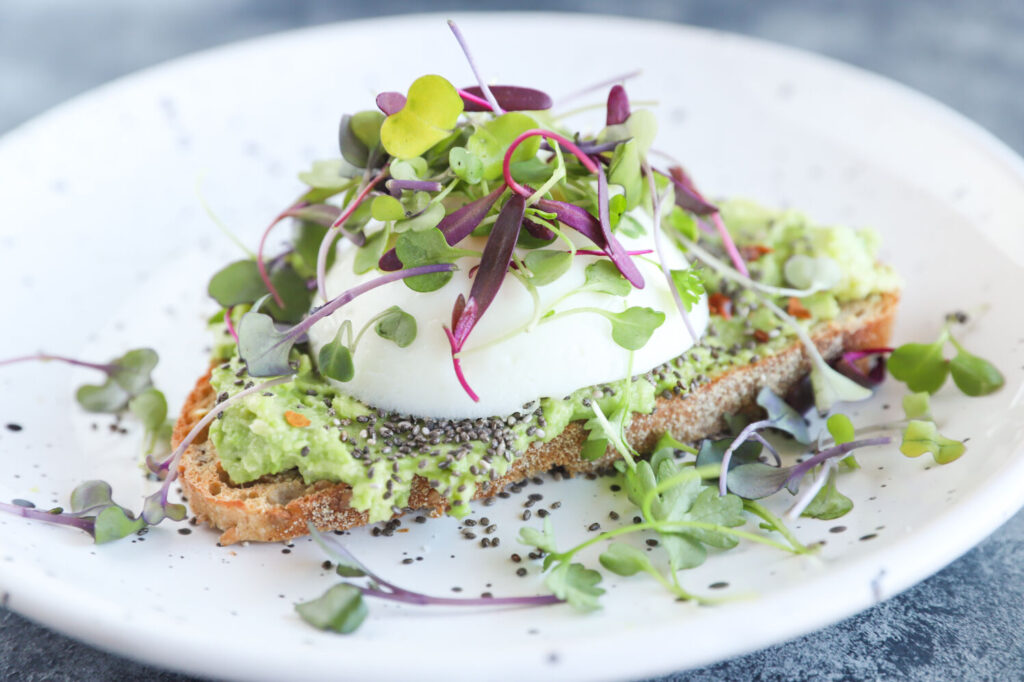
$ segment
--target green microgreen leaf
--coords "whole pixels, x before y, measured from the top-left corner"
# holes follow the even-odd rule
[[[246,364],[247,372],[254,377],[265,377],[280,376],[292,374],[293,370],[289,363],[289,356],[292,345],[286,332],[277,329],[272,318],[266,314],[250,311],[242,316],[238,326],[239,339],[238,343],[239,355]]]
[[[520,112],[510,112],[490,120],[475,130],[466,143],[466,149],[483,164],[483,179],[490,181],[499,178],[502,174],[503,159],[506,151],[520,134],[528,130],[537,128],[537,122],[530,116]],[[511,162],[525,161],[536,156],[541,143],[541,138],[536,136],[527,139],[519,145],[513,153]]]
[[[451,169],[457,177],[471,185],[478,184],[483,179],[484,171],[484,166],[482,161],[475,155],[463,147],[453,147],[449,153],[449,164]]]
[[[223,268],[212,277],[208,285],[207,293],[223,307],[229,307],[246,303],[251,303],[267,293],[266,287],[260,275],[256,262],[252,260],[241,260],[232,263]]]
[[[345,163],[339,159],[314,161],[310,171],[298,173],[298,179],[313,189],[324,190],[331,193],[337,192],[345,188],[349,183],[349,177],[345,177]]]
[[[143,348],[129,351],[112,362],[113,370],[110,376],[115,382],[131,395],[135,395],[152,385],[151,373],[158,363],[159,357],[153,349]]]
[[[96,544],[102,544],[126,537],[142,529],[146,524],[142,518],[135,518],[124,509],[116,505],[105,507],[95,516],[94,537]]]
[[[843,516],[853,509],[854,504],[851,499],[839,492],[836,486],[837,473],[833,469],[829,474],[826,484],[818,492],[810,503],[802,512],[800,516],[815,518],[822,520],[832,520]]]
[[[374,150],[378,147],[380,140],[380,130],[384,120],[384,115],[378,111],[368,110],[344,116],[340,127],[339,140],[341,152],[344,159],[351,164],[359,168],[365,168],[371,163]]]
[[[692,268],[672,270],[670,272],[674,284],[683,302],[686,311],[690,312],[695,304],[700,301],[705,292],[703,279],[698,271]]]
[[[306,282],[290,264],[285,264],[272,272],[270,276],[271,281],[283,302],[284,306],[278,306],[274,299],[269,299],[265,305],[266,312],[277,321],[290,324],[296,324],[304,318],[309,310],[313,295]]]
[[[699,229],[695,217],[677,206],[674,206],[669,214],[665,217],[664,222],[667,222],[669,228],[678,232],[687,239],[693,242],[698,240]]]
[[[806,420],[782,398],[772,391],[770,387],[765,386],[760,390],[756,399],[757,404],[766,410],[771,427],[789,433],[799,442],[805,444],[809,443],[811,439]]]
[[[945,333],[933,344],[907,343],[895,349],[888,360],[887,367],[894,378],[907,384],[911,391],[934,393],[943,385],[950,371],[949,364],[944,358],[943,351],[947,337]]]
[[[645,236],[647,233],[646,228],[631,215],[625,214],[622,215],[617,228],[619,233],[628,237],[636,239]]]
[[[609,545],[608,549],[600,555],[599,560],[602,566],[615,574],[628,577],[641,572],[646,572],[654,570],[646,554],[633,546],[618,542],[614,542]]]
[[[397,306],[392,306],[379,317],[375,327],[375,332],[382,338],[393,341],[396,345],[402,348],[409,346],[415,340],[417,333],[417,324],[414,317]]]
[[[924,391],[905,395],[902,400],[902,404],[905,415],[907,419],[912,419],[931,421],[930,402],[930,394]]]
[[[620,313],[601,311],[602,315],[612,323],[612,338],[620,346],[629,350],[638,350],[644,346],[657,328],[663,324],[666,318],[665,313],[647,307],[633,306]]]
[[[376,232],[369,236],[364,244],[356,253],[353,260],[353,267],[355,274],[363,274],[377,268],[380,260],[386,250],[388,241],[391,231],[385,228]]]
[[[431,203],[424,208],[421,213],[410,218],[395,222],[394,229],[395,233],[416,232],[421,232],[433,229],[445,218],[445,209],[443,205],[439,203]]]
[[[381,195],[374,198],[371,205],[371,214],[374,219],[382,222],[400,220],[406,217],[405,209],[400,201],[394,197],[387,195]]]
[[[547,576],[545,583],[555,596],[569,603],[571,607],[582,612],[594,611],[600,608],[598,598],[606,591],[596,586],[601,582],[601,575],[596,571],[586,568],[580,563],[563,563],[556,566]]]
[[[407,159],[419,156],[450,135],[463,109],[463,101],[454,87],[445,79],[436,75],[425,75],[413,82],[409,89],[406,104],[401,110],[385,119],[380,130],[380,138],[386,152],[399,159]]]
[[[310,279],[316,276],[316,265],[320,246],[327,232],[328,226],[300,219],[296,224],[293,234],[293,245],[294,249],[291,259],[291,263],[298,274],[305,279]],[[326,268],[330,270],[336,257],[336,249],[330,249],[327,255]],[[245,302],[252,302],[267,292],[264,286],[261,292],[255,297]],[[261,288],[264,283],[260,280]],[[259,277],[258,270],[255,276]]]
[[[644,182],[641,173],[641,159],[636,140],[631,140],[616,147],[609,169],[608,182],[622,187],[624,191],[626,210],[631,210],[639,205],[643,195]]]
[[[389,170],[390,175],[397,180],[418,180],[424,177],[427,173],[429,169],[427,161],[421,157],[417,156],[411,158],[392,161]]]
[[[401,235],[395,244],[396,255],[406,269],[428,264],[451,263],[464,256],[477,254],[449,246],[440,230],[435,227],[427,230],[407,232]],[[451,271],[432,274],[409,277],[403,280],[407,286],[415,291],[424,292],[432,291],[441,288],[453,277]]]
[[[80,514],[112,505],[112,488],[108,482],[100,480],[91,480],[82,483],[75,487],[70,495],[69,504],[72,513]]]
[[[611,261],[606,259],[602,259],[592,263],[585,268],[585,281],[580,290],[619,296],[626,296],[632,290],[632,286]]]
[[[545,518],[542,531],[531,527],[521,527],[519,535],[519,542],[525,545],[535,547],[550,554],[557,553],[557,546],[550,518]]]
[[[958,352],[950,362],[949,367],[952,378],[957,387],[966,395],[974,397],[988,395],[1000,389],[1005,384],[1005,379],[999,370],[990,362],[966,351],[954,338],[953,342]]]
[[[564,251],[540,249],[526,254],[524,261],[527,268],[533,276],[528,279],[535,286],[543,286],[555,281],[567,272],[571,266],[573,257],[570,253]]]
[[[89,412],[102,413],[113,413],[120,412],[128,403],[130,395],[116,383],[111,378],[101,385],[83,385],[78,388],[75,395],[77,401],[82,408]]]
[[[318,354],[318,367],[321,374],[327,378],[342,382],[350,381],[354,376],[354,363],[351,350],[342,340],[343,326],[334,339],[321,348]]]
[[[855,438],[855,430],[851,421],[847,415],[841,413],[837,413],[830,416],[826,422],[826,426],[836,445],[841,445],[845,443],[852,442]]]
[[[356,586],[344,582],[329,588],[320,598],[296,604],[295,609],[302,619],[311,625],[322,630],[332,630],[341,634],[353,633],[363,622],[368,614],[368,610],[363,600],[362,594]]]
[[[917,457],[927,452],[931,452],[936,463],[945,464],[956,460],[965,452],[966,448],[963,442],[946,438],[940,434],[934,422],[912,419],[904,431],[900,451],[908,457]]]
[[[822,412],[829,410],[837,402],[854,402],[869,399],[872,395],[872,391],[835,370],[822,361],[814,362],[810,375],[817,409]]]
[[[156,433],[162,428],[167,418],[168,410],[167,401],[163,393],[154,387],[150,387],[130,400],[128,404],[129,409],[139,420],[147,432]]]

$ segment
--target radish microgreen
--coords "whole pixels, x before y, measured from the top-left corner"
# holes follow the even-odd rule
[[[942,387],[951,374],[955,384],[965,395],[976,397],[988,395],[1000,389],[1006,383],[1003,375],[992,363],[967,351],[951,332],[951,322],[947,322],[936,341],[930,344],[908,343],[896,348],[889,357],[888,368],[893,377],[905,383],[911,391],[934,393]],[[951,361],[945,358],[945,346],[951,343],[957,352]]]

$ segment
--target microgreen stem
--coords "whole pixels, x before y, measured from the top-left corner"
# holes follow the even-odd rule
[[[734,452],[758,429],[765,428],[772,425],[772,420],[759,420],[746,425],[728,447],[724,454],[720,465],[719,476],[719,493],[723,496],[727,494],[727,480],[729,463]]]
[[[453,351],[452,355],[453,367],[457,379],[464,390],[474,402],[479,402],[479,398],[466,379],[463,371],[461,365],[458,352],[454,352],[457,343],[452,333],[447,327],[443,327]]]
[[[608,254],[604,251],[585,249],[580,249],[575,252],[575,255],[602,256],[607,257]],[[625,251],[626,255],[637,257],[654,253],[654,251],[649,249],[637,250]]]
[[[771,295],[802,298],[809,296],[822,290],[819,286],[806,289],[796,289],[766,285],[736,272],[700,246],[680,234],[672,235],[685,247],[693,252],[696,257],[724,276],[724,277],[740,284],[747,288],[763,292]]]
[[[284,303],[282,298],[274,286],[269,276],[263,256],[266,242],[272,229],[286,217],[288,213],[304,206],[306,202],[302,201],[301,198],[276,216],[264,230],[259,241],[256,254],[256,259],[258,271],[261,279],[277,305],[284,308]]]
[[[756,500],[743,500],[744,508],[756,515],[772,526],[774,530],[782,535],[791,545],[796,552],[802,554],[807,554],[813,551],[800,542],[784,522]]]
[[[692,343],[697,343],[698,336],[690,318],[664,258],[664,249],[662,236],[661,213],[663,198],[658,196],[653,172],[648,162],[644,160],[642,168],[646,176],[652,203],[653,228],[655,248],[657,253],[658,265],[672,294],[674,301],[684,323]],[[684,254],[688,266],[689,262]]]
[[[0,510],[30,519],[71,526],[92,534],[95,528],[95,519],[81,518],[73,514],[59,513],[52,513],[46,510],[31,508],[4,502],[0,502]]]
[[[727,253],[732,261],[735,268],[745,277],[749,277],[749,272],[722,218],[720,213],[717,211],[711,215],[712,222],[720,236]]]
[[[505,113],[498,103],[486,82],[482,77],[469,49],[468,44],[461,31],[453,20],[448,20],[448,25],[465,55],[471,69],[478,82],[480,88],[495,115],[501,115]]]
[[[343,225],[351,216],[378,183],[387,175],[390,161],[371,179],[367,182],[356,196],[346,207],[327,231],[319,247],[317,259],[317,289],[320,296],[323,300],[327,300],[325,280],[326,276],[326,265],[329,252]]]
[[[638,453],[625,440],[620,432],[613,429],[610,423],[600,407],[598,401],[594,400],[591,406],[595,417],[601,425],[610,442],[619,453],[625,461],[630,470],[635,470],[636,466],[635,459],[639,457]]]
[[[531,206],[546,195],[555,185],[565,177],[566,173],[564,159],[560,146],[556,141],[553,146],[554,152],[556,156],[556,165],[550,178],[539,188],[531,195],[527,198],[526,205]]]
[[[827,460],[821,470],[815,478],[811,486],[805,490],[801,491],[801,495],[786,512],[785,517],[791,521],[795,520],[811,503],[816,496],[825,485],[835,470],[836,464],[834,460]]]
[[[42,353],[38,354],[17,357],[3,360],[0,360],[0,366],[9,365],[32,361],[43,361],[41,362],[56,361],[68,364],[97,370],[109,374],[115,369],[112,365],[87,362],[67,357]]]
[[[237,345],[239,338],[231,317],[234,306],[230,306],[224,310],[224,323],[235,342]]]
[[[485,107],[493,112],[493,107],[490,102],[473,94],[461,89],[457,89],[457,92],[462,99],[477,105]]]
[[[538,129],[531,129],[522,133],[514,140],[506,151],[503,163],[503,173],[506,183],[511,190],[528,199],[533,193],[527,188],[521,185],[512,178],[510,166],[512,156],[517,148],[522,142],[531,137],[542,136],[550,142],[555,141],[574,154],[588,171],[596,175],[600,172],[599,166],[568,138],[548,130]]]

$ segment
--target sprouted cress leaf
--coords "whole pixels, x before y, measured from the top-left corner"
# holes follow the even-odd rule
[[[901,453],[909,457],[916,457],[928,452],[932,453],[936,463],[945,464],[956,460],[965,452],[966,448],[963,442],[946,438],[940,434],[934,422],[921,420],[912,420],[905,429],[900,449]]]
[[[525,264],[532,275],[528,281],[535,286],[543,286],[554,282],[567,272],[572,263],[572,256],[569,252],[554,250],[540,249],[529,252],[524,259]]]
[[[954,340],[954,344],[957,348],[957,353],[949,364],[950,373],[955,384],[966,395],[975,397],[988,395],[998,390],[1004,385],[1005,379],[999,370],[990,362],[967,351]]]
[[[302,619],[311,625],[322,630],[332,630],[341,634],[348,634],[355,631],[365,619],[368,613],[362,594],[356,586],[344,582],[329,588],[320,598],[296,604],[295,609]]]
[[[826,520],[833,520],[843,516],[853,509],[854,505],[851,499],[840,492],[836,486],[837,471],[834,469],[829,472],[827,483],[818,492],[808,506],[801,512],[801,516]]]
[[[674,285],[679,293],[685,309],[688,312],[692,311],[693,305],[700,301],[701,296],[704,295],[705,291],[703,280],[698,272],[692,268],[678,269],[670,271]]]
[[[631,285],[610,260],[601,259],[585,267],[585,280],[581,290],[617,296],[627,296],[631,290]]]
[[[268,292],[261,278],[257,264],[254,260],[247,259],[234,262],[224,267],[213,276],[208,285],[207,293],[223,307],[230,307],[236,305],[253,302]]]
[[[371,214],[374,219],[380,221],[392,221],[404,219],[406,216],[405,210],[401,202],[397,199],[389,195],[381,195],[374,198],[371,204]]]
[[[949,364],[943,357],[943,348],[945,344],[945,334],[932,344],[911,343],[905,344],[895,349],[888,360],[888,368],[893,377],[907,384],[911,391],[934,393],[943,385],[950,371]]]
[[[483,170],[483,179],[488,181],[498,179],[502,174],[502,165],[506,151],[517,137],[525,131],[536,128],[537,124],[533,118],[523,113],[511,112],[493,119],[478,127],[466,143],[466,150],[481,162]],[[525,161],[535,157],[539,149],[541,140],[538,136],[528,139],[516,148],[512,156],[512,162]]]
[[[286,332],[277,329],[272,318],[265,314],[251,311],[243,315],[238,326],[239,339],[238,343],[239,355],[246,364],[248,375],[255,377],[268,377],[292,374],[293,370],[289,363],[289,356],[292,345]]]
[[[542,531],[531,527],[523,527],[520,529],[519,540],[522,544],[535,547],[547,553],[557,553],[557,546],[550,518],[545,518]]]
[[[612,542],[599,558],[601,565],[608,570],[618,575],[628,577],[638,573],[653,570],[651,564],[645,553],[630,545],[619,542]]]
[[[450,247],[440,229],[432,228],[428,230],[407,232],[399,237],[395,247],[395,253],[400,262],[407,268],[430,264],[453,263],[459,258],[473,253]],[[405,284],[415,291],[426,292],[439,289],[451,279],[452,274],[450,271],[412,277],[405,279]]]
[[[379,337],[392,341],[401,348],[407,347],[415,340],[417,333],[417,324],[414,317],[397,306],[392,306],[381,315],[374,328]]]
[[[82,408],[90,412],[101,413],[117,413],[124,409],[130,399],[130,395],[111,379],[109,379],[101,385],[83,385],[78,388],[75,395],[77,401]]]
[[[450,167],[457,177],[471,185],[478,184],[483,179],[484,169],[483,162],[475,155],[463,147],[453,147],[449,153],[449,163]]]
[[[826,426],[835,443],[839,445],[846,443],[851,442],[855,439],[855,432],[853,424],[847,415],[841,413],[837,413],[830,416],[826,422]]]
[[[922,391],[905,395],[902,400],[902,404],[906,419],[931,421],[930,402],[930,393]]]
[[[601,582],[601,575],[596,571],[586,568],[580,563],[567,563],[563,562],[556,566],[547,576],[545,583],[555,596],[567,602],[577,611],[586,612],[597,610],[600,606],[598,599],[606,591],[596,586]]]
[[[665,313],[647,307],[633,306],[620,313],[614,313],[602,311],[602,315],[612,323],[612,338],[620,346],[628,350],[637,350],[643,347],[657,328],[663,324],[666,318]]]
[[[341,328],[333,340],[322,347],[318,354],[318,367],[321,374],[330,379],[342,382],[350,381],[354,376],[354,364],[351,350],[341,339]]]
[[[382,124],[380,131],[381,142],[388,153],[399,159],[408,159],[420,156],[434,145],[449,136],[463,110],[463,102],[456,90],[446,79],[436,75],[425,75],[410,84],[406,104],[401,110],[387,117]]]

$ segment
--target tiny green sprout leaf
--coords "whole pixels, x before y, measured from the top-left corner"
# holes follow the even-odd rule
[[[342,155],[347,162],[359,168],[366,168],[370,163],[373,150],[378,146],[380,139],[380,129],[384,119],[384,115],[377,111],[367,110],[343,117],[339,132],[339,142]]]
[[[255,377],[268,377],[292,374],[293,370],[289,363],[289,356],[292,345],[286,332],[279,331],[275,326],[273,320],[268,315],[250,311],[243,315],[238,326],[238,347],[240,357],[246,364],[249,375]]]
[[[734,441],[732,437],[715,440],[706,439],[701,442],[696,461],[696,466],[701,467],[721,464],[725,452]],[[729,463],[730,472],[734,467],[753,462],[757,462],[763,449],[762,444],[755,440],[749,439],[744,442],[732,453]],[[733,480],[730,474],[729,480],[730,486]]]
[[[550,554],[557,553],[557,547],[550,518],[545,518],[543,530],[538,530],[531,527],[524,527],[520,529],[519,539],[520,543],[530,546],[536,547]]]
[[[349,127],[356,138],[368,149],[372,149],[378,145],[380,141],[380,129],[384,120],[384,115],[377,111],[371,110],[365,110],[352,115]]]
[[[677,231],[688,240],[695,242],[698,240],[698,226],[696,220],[691,214],[674,205],[671,212],[666,216],[665,221],[668,225],[668,227]]]
[[[352,578],[359,577],[364,577],[366,574],[364,570],[356,565],[343,563],[339,561],[335,569],[337,574],[342,577]]]
[[[837,402],[854,402],[869,399],[872,395],[872,391],[833,369],[823,362],[817,362],[813,367],[810,375],[817,409],[821,412],[826,412]]]
[[[943,349],[945,345],[945,334],[933,344],[907,343],[895,349],[888,360],[887,367],[894,378],[907,384],[911,391],[934,393],[943,385],[950,371],[949,364],[943,357]]]
[[[853,424],[847,415],[841,413],[837,413],[830,416],[826,422],[826,426],[836,445],[840,445],[851,442],[855,439],[855,432]]]
[[[555,281],[567,272],[572,263],[572,255],[564,251],[540,249],[529,252],[524,259],[525,265],[532,275],[529,281],[535,286],[543,286]]]
[[[768,419],[771,423],[771,427],[788,433],[801,443],[805,444],[810,443],[811,439],[806,420],[783,399],[766,386],[759,391],[756,401],[767,413]]]
[[[670,271],[672,279],[687,312],[692,311],[693,305],[700,301],[701,297],[705,292],[705,289],[702,277],[695,269],[688,268],[686,269],[679,269]]]
[[[644,182],[641,173],[641,161],[636,140],[631,140],[616,147],[608,172],[608,182],[622,187],[624,191],[625,203],[625,209],[630,210],[638,207],[643,195]]]
[[[375,332],[382,338],[393,341],[396,345],[402,348],[409,346],[415,340],[417,333],[417,324],[414,317],[397,306],[392,306],[381,315],[375,326]]]
[[[407,232],[401,235],[395,245],[396,255],[405,268],[410,268],[428,264],[453,263],[459,258],[465,256],[468,252],[449,246],[439,228],[433,228],[420,232]],[[426,292],[442,288],[452,277],[452,272],[437,273],[410,277],[403,280],[413,291]]]
[[[658,127],[657,118],[651,110],[641,109],[632,112],[625,124],[629,136],[636,142],[640,156],[646,156],[657,134]]]
[[[112,498],[112,488],[108,482],[100,480],[90,480],[76,486],[70,496],[70,508],[73,513],[79,515],[115,504]]]
[[[256,262],[252,260],[239,260],[228,265],[216,273],[211,279],[208,285],[208,294],[224,308],[246,303],[252,303],[267,292],[266,286],[262,280]]]
[[[851,499],[839,492],[836,486],[837,471],[833,470],[829,475],[827,482],[801,514],[801,516],[815,518],[822,520],[832,520],[843,516],[853,509],[854,504]]]
[[[363,246],[359,248],[354,257],[353,262],[353,267],[355,274],[364,274],[378,267],[379,260],[384,253],[386,249],[388,237],[388,233],[386,229],[382,229],[369,236]]]
[[[333,160],[326,160],[314,161],[310,171],[299,173],[298,179],[312,188],[332,192],[336,192],[342,189],[348,184],[349,180],[344,174],[345,164],[340,158]]]
[[[318,367],[321,374],[327,378],[342,382],[350,381],[354,375],[354,363],[350,348],[341,341],[341,328],[339,332],[335,338],[320,349],[318,356]]]
[[[601,575],[596,571],[585,568],[581,563],[559,563],[546,578],[545,583],[555,596],[567,602],[577,611],[586,612],[597,610],[600,606],[598,599],[606,591],[596,586],[601,582]]]
[[[411,158],[392,161],[389,171],[393,179],[400,180],[417,180],[425,176],[428,170],[428,164],[424,158],[418,156]]]
[[[630,545],[618,542],[612,542],[607,550],[600,555],[599,560],[602,566],[615,574],[628,577],[644,571],[649,571],[653,569],[650,562],[645,553]]]
[[[90,412],[103,413],[115,413],[121,411],[126,405],[131,396],[112,380],[108,379],[103,385],[84,385],[79,387],[76,392],[76,400],[82,408]]]
[[[471,185],[478,184],[483,178],[484,169],[482,161],[476,156],[463,147],[453,147],[449,153],[449,163],[450,167],[457,177]]]
[[[371,214],[374,219],[382,222],[400,220],[406,217],[405,209],[399,200],[394,197],[387,195],[381,195],[374,198],[371,207]]]
[[[1004,385],[1005,379],[999,370],[988,361],[976,355],[969,353],[954,341],[958,351],[956,355],[950,362],[949,368],[953,380],[957,387],[966,395],[975,397],[988,395],[998,390]]]
[[[585,280],[582,290],[618,296],[627,296],[633,287],[611,261],[606,259],[602,259],[592,263],[585,268]]]
[[[308,287],[305,279],[299,275],[289,263],[276,269],[271,275],[271,281],[284,302],[284,307],[278,306],[271,298],[265,305],[265,309],[275,321],[291,324],[296,324],[302,320],[308,312],[313,293]]]
[[[663,324],[666,318],[665,313],[647,307],[633,306],[620,313],[613,313],[602,311],[602,315],[612,323],[612,338],[620,346],[628,350],[638,350],[644,346],[657,328]]]
[[[142,518],[133,518],[122,508],[116,505],[112,505],[102,509],[95,517],[94,538],[96,544],[102,544],[123,538],[136,532],[146,526]]]
[[[917,457],[927,452],[931,452],[936,463],[945,464],[958,459],[966,450],[964,443],[940,435],[934,421],[912,420],[905,429],[900,449],[903,454],[909,457]]]
[[[295,609],[302,619],[311,625],[322,630],[332,630],[341,634],[353,633],[364,621],[368,612],[360,591],[356,586],[344,582],[329,588],[320,598],[296,604]]]
[[[395,233],[402,233],[410,231],[415,232],[422,232],[436,227],[445,218],[445,207],[440,203],[433,203],[427,205],[425,209],[419,214],[407,219],[396,222],[394,226]]]
[[[401,110],[385,119],[380,130],[381,142],[388,153],[399,159],[407,159],[419,156],[449,136],[463,110],[463,102],[457,91],[446,79],[436,75],[425,75],[413,82],[409,89],[406,104]]]
[[[787,260],[784,267],[784,274],[786,279],[792,286],[802,289],[828,290],[837,286],[842,278],[842,271],[837,262],[829,257],[812,257],[801,254],[797,254]]]
[[[111,376],[115,382],[131,395],[135,395],[152,385],[151,373],[158,363],[159,357],[153,349],[143,348],[129,351],[119,358],[113,361],[113,369]]]
[[[155,432],[159,431],[167,419],[168,405],[164,394],[154,387],[150,387],[130,400],[128,406],[133,415],[142,423],[147,432]]]
[[[483,169],[483,179],[490,181],[499,178],[502,174],[502,167],[505,153],[514,140],[523,132],[537,127],[536,121],[528,115],[518,112],[510,112],[493,119],[478,127],[466,143],[466,150],[481,161]],[[516,148],[512,155],[511,162],[519,162],[528,160],[536,156],[541,143],[541,138],[536,136],[527,139]]]
[[[905,395],[902,400],[902,404],[906,419],[930,421],[932,419],[930,409],[930,393],[923,391]]]
[[[616,229],[622,218],[623,214],[627,209],[627,201],[624,195],[621,194],[610,197],[608,204],[610,225],[613,230]]]

